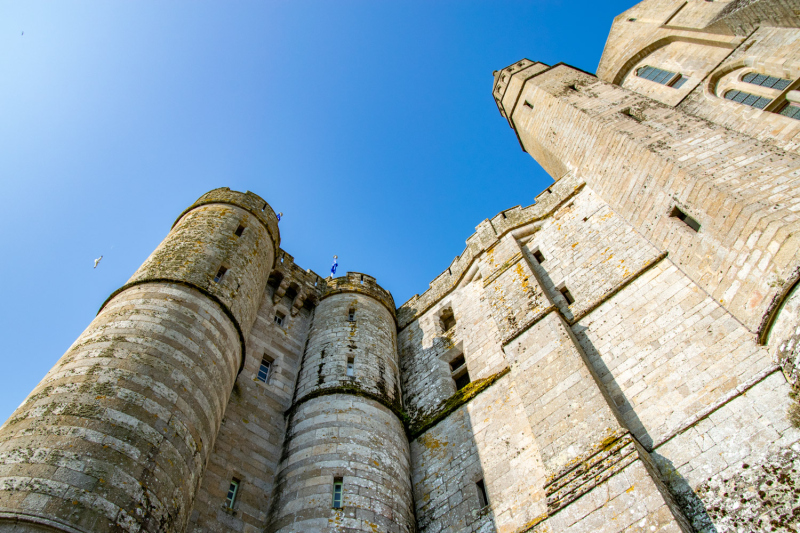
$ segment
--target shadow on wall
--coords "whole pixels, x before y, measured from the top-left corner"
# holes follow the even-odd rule
[[[465,404],[460,402],[470,385],[455,393],[432,409],[417,410],[417,417],[409,422],[411,428],[434,424],[410,442],[412,482],[418,531],[471,531],[485,533],[496,531],[490,480],[486,477],[475,438],[473,426]],[[453,348],[452,339],[444,336],[434,338],[432,347],[416,354],[404,354],[408,357],[421,356],[430,359],[431,363],[441,363],[443,368],[449,366],[441,357]],[[429,368],[428,376],[437,381],[451,379],[446,369]],[[410,331],[412,338],[422,339],[422,332],[417,321],[406,327],[415,329]],[[408,385],[404,380],[403,387],[404,399],[408,394]],[[428,387],[441,386],[444,382],[423,384]],[[448,411],[449,415],[433,423]]]
[[[655,452],[651,452],[651,456],[656,464],[675,501],[690,521],[696,533],[719,533],[708,513],[705,505],[683,476],[677,470],[669,459]]]
[[[627,429],[634,437],[650,454],[657,466],[662,480],[667,486],[675,502],[690,521],[696,533],[718,533],[703,502],[685,479],[668,459],[652,451],[654,442],[610,370],[587,334],[588,328],[579,324],[573,324],[571,329],[586,359],[587,364],[603,394],[604,394],[621,426]],[[572,314],[564,314],[564,303],[547,271],[539,264],[527,257],[532,269],[551,302],[557,305],[567,320],[573,320]]]

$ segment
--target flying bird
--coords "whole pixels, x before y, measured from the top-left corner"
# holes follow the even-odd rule
[[[101,260],[103,259],[103,258],[102,254],[100,257],[94,260],[94,268],[96,268]]]

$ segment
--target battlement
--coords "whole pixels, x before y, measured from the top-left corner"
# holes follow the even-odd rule
[[[355,272],[348,272],[344,277],[334,278],[328,278],[324,280],[326,284],[320,300],[335,294],[346,293],[360,293],[371,297],[377,300],[385,306],[390,312],[392,317],[396,319],[395,304],[391,293],[378,285],[375,278],[366,274]]]
[[[550,186],[537,196],[534,203],[527,207],[515,206],[500,213],[491,219],[486,219],[476,227],[476,232],[466,240],[466,250],[452,261],[449,267],[429,284],[429,289],[420,295],[416,294],[397,309],[398,327],[402,329],[433,306],[465,280],[468,281],[477,271],[476,260],[484,251],[490,248],[509,232],[540,221],[550,216],[559,206],[570,198],[582,187],[583,183],[576,180],[563,179]]]
[[[179,215],[174,223],[173,227],[190,211],[200,206],[204,205],[221,203],[234,205],[250,212],[262,223],[269,233],[273,241],[275,251],[280,248],[280,237],[277,217],[271,207],[263,198],[252,192],[248,191],[244,193],[233,191],[227,187],[222,187],[207,192]]]

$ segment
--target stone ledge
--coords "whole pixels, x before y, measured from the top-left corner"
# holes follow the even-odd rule
[[[478,232],[467,238],[467,246],[464,252],[452,261],[450,267],[431,282],[429,289],[420,295],[415,295],[397,309],[398,330],[401,330],[425,313],[456,288],[473,265],[484,252],[511,231],[547,219],[578,194],[585,186],[585,182],[573,183],[579,179],[572,180],[562,179],[545,190],[550,190],[551,194],[546,195],[542,200],[524,208],[516,207],[503,211],[506,217],[497,216],[484,222],[492,242],[484,242]],[[485,228],[483,223],[478,229]]]
[[[317,389],[305,395],[301,398],[293,402],[292,406],[284,412],[284,416],[287,418],[294,414],[297,408],[308,401],[316,398],[329,395],[342,394],[363,397],[379,403],[394,413],[405,427],[408,427],[409,418],[400,405],[363,388],[356,384],[351,384],[346,383],[322,389]]]
[[[459,408],[470,401],[501,378],[510,372],[510,366],[504,369],[486,378],[474,381],[462,389],[440,404],[432,413],[409,422],[407,428],[408,435],[411,442],[445,419]]]

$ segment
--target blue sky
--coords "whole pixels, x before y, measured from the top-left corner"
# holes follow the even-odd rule
[[[552,181],[521,148],[491,99],[492,72],[525,57],[551,64],[561,61],[594,73],[613,18],[635,1],[396,1],[370,0],[189,2],[184,1],[0,2],[0,175],[3,204],[0,215],[4,304],[0,310],[2,370],[0,374],[0,419],[5,420],[94,317],[105,297],[122,285],[164,237],[178,214],[204,192],[220,186],[259,194],[286,216],[281,224],[282,245],[299,265],[326,276],[334,253],[339,256],[340,273],[350,270],[374,274],[400,305],[446,269],[480,221],[514,205],[527,205]],[[94,257],[105,256],[97,270],[92,268]]]

